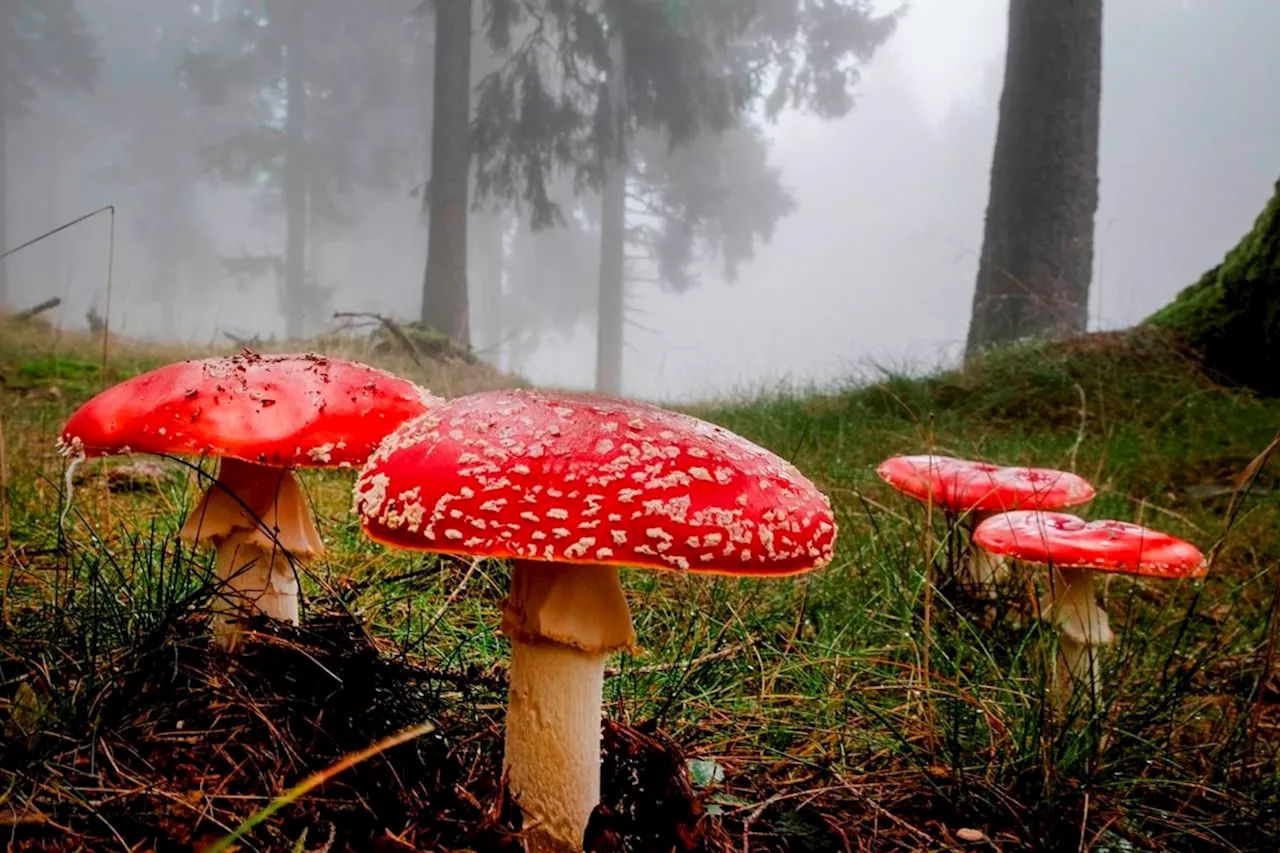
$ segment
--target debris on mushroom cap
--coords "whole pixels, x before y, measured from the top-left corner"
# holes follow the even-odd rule
[[[734,433],[695,418],[641,403],[591,395],[499,390],[458,398],[406,423],[384,440],[361,472],[355,485],[354,506],[371,538],[397,547],[482,556],[636,566],[721,574],[784,575],[820,568],[831,561],[837,529],[828,499],[791,464]]]
[[[1208,571],[1203,555],[1194,545],[1165,533],[1128,522],[1109,520],[1088,522],[1072,514],[1052,512],[1016,511],[993,516],[976,527],[973,540],[986,550],[1025,561],[1069,568],[1169,578],[1202,577]]]
[[[1095,496],[1095,489],[1077,474],[1052,469],[1003,466],[945,456],[913,455],[888,458],[877,467],[878,476],[897,490],[921,501],[931,501],[944,508],[955,512],[972,511],[983,512],[1022,509],[1057,509],[1087,502]]]
[[[402,422],[442,402],[412,382],[363,364],[314,354],[242,355],[178,362],[131,378],[98,394],[73,414],[58,439],[58,451],[68,456],[94,456],[128,452],[225,456],[268,465],[308,467],[352,467],[362,465],[378,442]]]

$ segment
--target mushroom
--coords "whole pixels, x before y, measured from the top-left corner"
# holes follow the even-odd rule
[[[1098,649],[1115,641],[1107,614],[1095,601],[1094,572],[1107,572],[1159,578],[1202,577],[1207,570],[1203,555],[1194,545],[1162,532],[1123,521],[1107,520],[1088,522],[1074,515],[1054,512],[1016,511],[987,519],[975,529],[974,540],[992,553],[1052,568],[1049,592],[1039,602],[1041,618],[1057,626],[1060,632],[1059,703],[1064,704],[1080,683],[1088,686],[1091,695],[1096,695],[1099,685]]]
[[[400,426],[373,454],[355,482],[354,505],[370,538],[398,548],[513,560],[509,593],[502,609],[501,632],[512,641],[504,762],[510,791],[525,813],[526,837],[532,851],[582,850],[587,821],[599,800],[602,693],[605,658],[615,650],[633,650],[635,638],[630,611],[620,584],[618,566],[740,576],[791,575],[829,564],[837,531],[828,499],[791,464],[726,429],[648,404],[588,395],[516,390],[479,393],[454,400]]]
[[[950,515],[961,515],[970,534],[978,524],[997,513],[1015,509],[1055,510],[1084,503],[1094,498],[1095,490],[1086,480],[1073,473],[1044,468],[1008,467],[944,456],[913,455],[888,458],[877,467],[878,476],[898,491],[923,502],[933,502]],[[997,584],[1005,578],[1004,559],[974,544],[960,575],[961,586],[978,598],[995,598]]]
[[[58,452],[75,459],[130,452],[222,457],[216,487],[206,489],[179,532],[184,540],[215,545],[219,595],[214,599],[214,642],[228,650],[238,643],[237,617],[257,611],[277,620],[298,623],[298,583],[290,559],[315,557],[324,551],[294,467],[351,467],[363,464],[378,442],[402,422],[440,401],[413,383],[363,364],[312,354],[260,355],[246,354],[174,363],[132,378],[103,391],[74,412],[58,438]]]

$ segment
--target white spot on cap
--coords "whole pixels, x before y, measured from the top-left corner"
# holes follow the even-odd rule
[[[589,548],[594,545],[596,541],[594,537],[585,537],[566,547],[564,552],[566,557],[575,558],[580,558],[585,557]]]

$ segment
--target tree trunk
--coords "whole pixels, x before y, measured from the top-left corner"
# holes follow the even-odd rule
[[[467,268],[467,231],[470,152],[470,71],[472,0],[436,0],[435,55],[429,196],[428,255],[425,274],[421,318],[424,323],[446,334],[461,348],[469,347],[469,318]]]
[[[1102,0],[1011,0],[1004,83],[992,166],[983,245],[967,343],[968,352],[1029,336],[1064,338],[1085,331],[1093,258],[1094,219],[1098,201],[1098,152],[1101,79]]]
[[[308,303],[306,272],[306,254],[308,211],[308,170],[306,141],[307,113],[305,40],[303,0],[290,0],[286,13],[288,17],[285,28],[287,112],[285,129],[286,147],[283,180],[283,190],[286,213],[286,249],[284,310],[286,319],[286,337],[295,341],[306,335],[306,307]]]
[[[599,393],[617,395],[622,394],[623,378],[626,190],[626,122],[625,55],[620,32],[616,28],[610,39],[610,64],[607,95],[612,113],[614,132],[614,150],[606,159],[606,181],[601,197],[601,247],[597,336],[597,356],[596,389]]]
[[[1226,256],[1222,262],[1180,293],[1175,300],[1147,319],[1144,324],[1169,329],[1202,355],[1205,365],[1222,379],[1269,396],[1280,395],[1280,353],[1275,346],[1280,337],[1280,181],[1276,182],[1273,197],[1256,220],[1253,228]]]

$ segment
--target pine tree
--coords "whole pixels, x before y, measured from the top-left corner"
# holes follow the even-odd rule
[[[223,180],[269,191],[266,197],[272,209],[284,213],[286,235],[282,252],[228,259],[228,270],[235,274],[273,273],[282,282],[281,299],[288,338],[300,338],[317,328],[328,316],[327,296],[307,262],[319,229],[346,226],[350,220],[350,196],[356,187],[388,188],[393,182],[396,162],[411,133],[394,121],[375,121],[410,83],[415,66],[413,35],[407,12],[385,4],[353,4],[340,0],[274,0],[266,5],[246,0],[229,4],[221,18],[212,22],[183,65],[183,77],[208,109],[219,108],[225,131],[201,150],[207,170]]]
[[[621,389],[625,266],[627,169],[633,141],[641,131],[653,133],[673,149],[738,126],[749,107],[762,104],[772,117],[787,109],[803,109],[830,119],[850,110],[859,67],[892,30],[895,16],[876,17],[868,1],[824,2],[817,0],[708,0],[696,3],[614,0],[606,3],[566,2],[522,4],[509,0],[491,0],[487,19],[489,40],[495,49],[512,54],[501,70],[480,80],[473,132],[479,195],[499,197],[526,210],[535,229],[566,223],[561,204],[547,191],[556,172],[570,173],[576,189],[601,192],[601,254],[598,308],[597,390],[616,393]],[[777,200],[773,218],[785,214],[788,205]],[[689,233],[697,218],[668,234]]]

